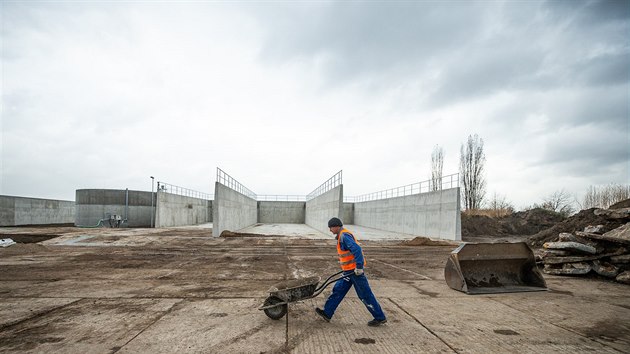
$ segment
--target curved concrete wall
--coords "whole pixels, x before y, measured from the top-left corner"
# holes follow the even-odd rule
[[[151,192],[128,190],[128,208],[125,207],[126,190],[98,189],[81,189],[76,191],[76,220],[73,222],[78,226],[95,226],[101,219],[105,219],[112,214],[120,215],[127,218],[128,222],[126,226],[131,227],[150,227],[151,223]],[[104,226],[108,226],[107,221]]]
[[[400,197],[355,203],[354,208],[354,224],[382,230],[388,230],[412,235],[454,240],[461,240],[460,188],[453,188],[445,190]]]
[[[339,185],[331,190],[306,202],[305,223],[306,224],[311,227],[326,234],[330,232],[329,231],[327,224],[330,218],[335,217],[342,218],[343,206],[343,185]]]
[[[55,200],[23,197],[7,196],[2,195],[0,198],[0,226],[39,225],[64,224],[73,224],[75,219],[75,202],[69,201]]]
[[[215,182],[215,190],[213,206],[213,237],[219,237],[223,231],[228,230],[234,232],[249,226],[256,224],[258,215],[258,205],[257,201],[231,189],[218,182]]]

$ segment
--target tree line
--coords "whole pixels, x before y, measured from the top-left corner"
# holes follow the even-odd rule
[[[467,140],[460,148],[460,159],[459,163],[460,181],[463,205],[465,210],[473,213],[485,206],[491,216],[501,216],[513,213],[515,208],[505,197],[496,193],[488,200],[486,200],[486,188],[485,169],[486,157],[484,151],[484,140],[475,134],[468,136]],[[566,217],[570,215],[576,211],[575,204],[581,209],[596,208],[606,208],[615,203],[630,198],[630,185],[611,184],[604,186],[589,186],[584,197],[580,202],[577,196],[572,196],[563,189],[554,192],[544,198],[540,204],[535,204],[525,209],[541,208],[556,212]],[[442,189],[444,150],[437,144],[433,149],[431,156],[431,175],[430,190],[434,191]]]

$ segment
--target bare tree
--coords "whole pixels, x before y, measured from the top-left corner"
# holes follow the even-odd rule
[[[431,190],[434,191],[441,190],[442,188],[443,165],[444,155],[443,149],[438,145],[436,145],[433,150],[431,157],[432,166],[431,175]]]
[[[462,144],[460,151],[460,173],[463,183],[463,191],[464,207],[467,209],[477,209],[481,207],[485,194],[485,186],[484,167],[486,159],[483,150],[483,139],[479,138],[477,134],[473,136],[469,135],[466,145]]]
[[[572,204],[572,198],[570,194],[563,189],[553,193],[545,198],[541,207],[545,209],[554,211],[566,217],[573,213],[575,209]]]
[[[492,197],[488,203],[488,207],[494,217],[499,217],[512,214],[514,211],[514,206],[509,202],[507,200],[505,195],[498,195],[495,191]]]
[[[630,199],[630,185],[626,185],[610,184],[610,185],[595,187],[597,186],[590,186],[587,190],[584,200],[583,207],[588,208],[598,207],[599,208],[607,208],[611,205],[623,200]]]

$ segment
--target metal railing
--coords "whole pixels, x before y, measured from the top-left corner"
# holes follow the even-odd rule
[[[338,172],[306,196],[307,201],[316,197],[342,184],[342,169]]]
[[[208,200],[213,200],[215,195],[211,194],[205,193],[190,189],[170,184],[163,182],[157,181],[157,192],[164,192],[184,196]]]
[[[257,198],[258,201],[306,201],[306,196],[302,195],[258,195]]]
[[[438,186],[434,186],[433,180],[429,180],[407,185],[389,189],[353,197],[353,196],[344,197],[344,202],[362,202],[383,199],[398,197],[429,192],[438,190],[454,188],[459,186],[459,174],[450,174],[452,175],[443,176]]]
[[[253,199],[257,199],[257,195],[249,189],[236,180],[219,168],[217,166],[217,174],[216,181],[240,193]]]

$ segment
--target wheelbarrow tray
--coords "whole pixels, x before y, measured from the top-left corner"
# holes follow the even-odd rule
[[[287,314],[289,303],[316,297],[329,285],[343,279],[348,278],[351,274],[342,275],[343,271],[340,271],[327,278],[324,282],[320,284],[321,277],[317,276],[293,280],[287,280],[276,284],[269,289],[270,296],[266,299],[264,303],[259,309],[264,311],[267,316],[274,320],[278,320]]]
[[[269,290],[270,295],[277,297],[288,303],[310,298],[314,294],[321,279],[318,275],[314,277],[311,277],[293,280],[284,281],[274,285]]]

